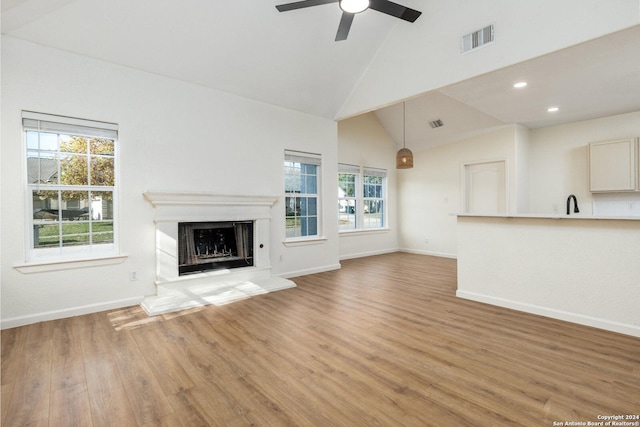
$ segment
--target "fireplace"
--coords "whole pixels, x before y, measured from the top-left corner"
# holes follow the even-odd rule
[[[253,221],[214,221],[212,222],[182,222],[178,224],[178,263],[180,276],[213,270],[246,267],[254,266],[253,247],[253,231],[254,225]]]
[[[295,283],[290,280],[271,274],[270,251],[270,222],[272,208],[279,196],[233,195],[223,195],[207,193],[167,192],[146,192],[143,197],[155,207],[156,255],[156,295],[146,296],[140,304],[149,315],[166,313],[210,304],[219,305],[270,292],[295,287]]]

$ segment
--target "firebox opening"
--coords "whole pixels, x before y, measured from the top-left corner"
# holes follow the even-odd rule
[[[211,270],[227,269],[254,266],[253,252],[254,248],[253,239],[254,221],[225,221],[223,222],[201,222],[179,223],[178,227],[179,275],[193,274]]]

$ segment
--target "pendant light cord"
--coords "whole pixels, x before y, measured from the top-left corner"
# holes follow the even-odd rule
[[[403,100],[403,149],[406,148],[406,118],[405,103]]]

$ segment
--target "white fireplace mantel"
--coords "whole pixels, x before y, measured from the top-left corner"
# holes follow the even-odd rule
[[[161,192],[151,191],[144,193],[144,198],[156,207],[162,206],[183,205],[231,205],[254,206],[272,206],[278,198],[278,196],[264,195],[227,195],[208,193],[170,192]]]
[[[155,207],[156,245],[156,283],[158,292],[158,296],[145,298],[142,305],[148,313],[155,314],[222,301],[226,303],[231,299],[244,296],[248,293],[263,293],[295,286],[295,283],[285,279],[271,276],[270,256],[269,254],[271,209],[280,196],[262,195],[225,195],[209,193],[169,192],[148,191],[144,193],[144,198]],[[254,221],[254,266],[238,268],[221,271],[217,270],[184,276],[179,275],[177,254],[178,224],[182,222],[245,221]]]
[[[144,198],[156,208],[156,222],[167,221],[205,221],[216,220],[225,221],[229,220],[266,219],[271,218],[271,208],[279,197],[270,195],[225,195],[209,193],[169,192],[159,192],[152,191],[144,193]]]

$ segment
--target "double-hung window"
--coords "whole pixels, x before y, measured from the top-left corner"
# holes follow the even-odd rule
[[[373,229],[380,229],[386,227],[385,209],[386,191],[386,180],[387,174],[386,170],[345,164],[338,164],[338,205],[339,231],[349,231]]]
[[[358,197],[360,194],[359,188],[360,184],[360,167],[346,164],[338,164],[338,193],[339,225],[339,231],[351,230],[355,230],[359,228],[360,224],[358,220],[359,214]]]
[[[386,170],[370,168],[363,168],[363,212],[364,216],[363,229],[382,228],[385,226],[384,210],[385,206],[385,192]]]
[[[29,251],[27,258],[31,260],[44,257],[84,258],[101,254],[114,254],[116,250],[116,152],[118,126],[114,124],[23,111],[23,126],[26,143],[27,196],[28,226],[27,234]]]
[[[290,151],[285,151],[284,169],[285,183],[285,208],[286,238],[311,237],[319,237],[320,187],[321,157],[320,155]]]

